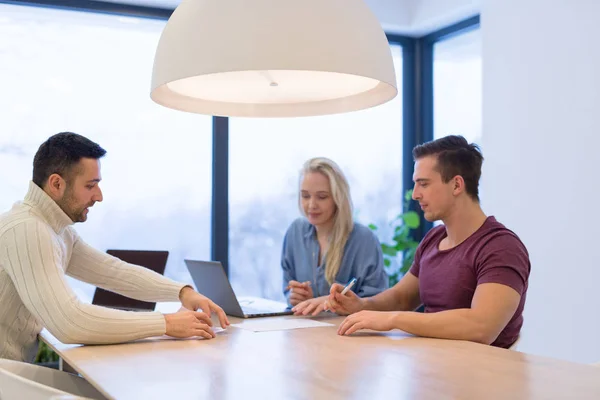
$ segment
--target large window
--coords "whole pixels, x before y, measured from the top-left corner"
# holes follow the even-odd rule
[[[481,29],[476,29],[439,42],[434,45],[434,137],[438,138],[452,134],[458,134],[462,135],[471,142],[480,143],[482,126],[482,70]]]
[[[381,227],[378,232],[382,239],[389,239],[388,220],[399,213],[402,203],[401,187],[402,183],[402,54],[400,46],[391,46],[400,94],[391,102],[368,110],[331,116],[287,119],[248,119],[236,118],[230,120],[230,276],[237,295],[256,295],[279,300],[283,299],[280,260],[283,236],[290,223],[300,216],[297,198],[298,194],[299,172],[304,162],[311,157],[324,156],[332,159],[339,164],[349,180],[354,203],[356,220],[365,224],[373,223]]]
[[[151,72],[155,48],[165,22],[86,13],[0,4],[0,136],[0,177],[2,185],[0,208],[5,210],[24,196],[31,176],[33,156],[39,145],[49,136],[60,131],[74,131],[96,141],[108,151],[102,163],[104,201],[91,209],[87,223],[74,225],[83,239],[101,251],[111,248],[148,250],[161,249],[170,251],[166,275],[178,280],[191,281],[182,259],[187,257],[206,259],[210,258],[211,118],[169,110],[153,103],[149,97]],[[86,301],[93,295],[93,287],[72,281],[77,292]]]

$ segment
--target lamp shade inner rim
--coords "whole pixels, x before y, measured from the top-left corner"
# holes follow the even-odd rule
[[[269,104],[286,103],[291,104],[332,100],[354,96],[374,89],[380,82],[372,78],[336,72],[287,70],[240,71],[216,73],[190,77],[167,83],[167,87],[172,91],[183,96],[216,102],[259,104]]]

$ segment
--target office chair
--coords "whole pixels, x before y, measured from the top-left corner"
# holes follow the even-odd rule
[[[21,399],[52,399],[57,398],[90,399],[105,400],[105,397],[82,377],[64,372],[41,366],[13,360],[4,359],[0,359],[0,400]]]

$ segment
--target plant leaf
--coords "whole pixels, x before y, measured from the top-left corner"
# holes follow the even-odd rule
[[[420,224],[420,219],[418,214],[414,211],[409,211],[401,215],[404,222],[409,228],[414,229],[418,228]]]
[[[383,254],[394,257],[396,256],[398,252],[395,247],[390,246],[386,244],[382,243],[381,246]]]
[[[409,245],[410,244],[405,241],[398,241],[395,247],[395,249],[399,252],[401,252],[407,249]]]
[[[398,229],[393,238],[394,241],[398,242],[400,241],[404,242],[408,240],[409,232],[410,234],[409,229],[406,225],[403,225],[399,227],[401,229]]]

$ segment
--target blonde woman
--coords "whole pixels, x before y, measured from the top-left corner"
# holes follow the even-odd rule
[[[353,278],[357,278],[352,290],[361,297],[368,297],[379,293],[388,288],[388,279],[384,269],[383,257],[379,241],[370,229],[352,220],[352,205],[348,182],[337,164],[326,158],[312,158],[305,163],[301,172],[299,194],[299,208],[304,217],[294,221],[287,231],[284,239],[281,263],[284,277],[284,292],[292,309],[296,315],[315,315],[323,311],[332,283],[346,284]]]

